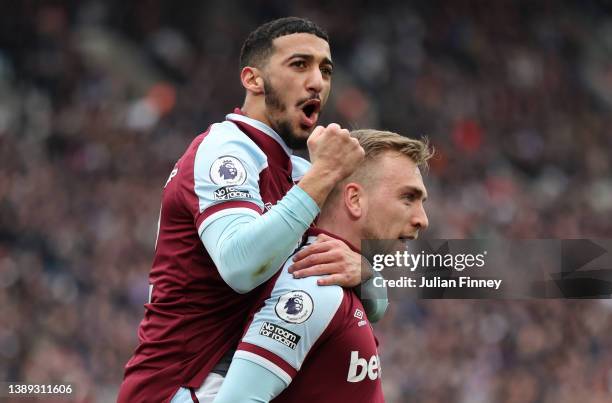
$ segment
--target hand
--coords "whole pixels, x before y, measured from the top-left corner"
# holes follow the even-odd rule
[[[362,255],[353,251],[343,242],[324,234],[320,234],[317,238],[315,242],[297,253],[293,258],[294,262],[288,269],[289,273],[293,273],[294,278],[301,278],[316,275],[328,275],[317,280],[317,285],[338,285],[344,287],[354,287],[362,282]]]
[[[349,131],[341,128],[338,124],[332,123],[326,127],[318,126],[309,137],[307,143],[313,170],[318,170],[324,175],[330,175],[334,182],[340,181],[353,173],[356,168],[363,162],[365,154],[357,139],[351,137]]]

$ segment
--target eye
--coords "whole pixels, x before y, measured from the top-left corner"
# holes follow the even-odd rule
[[[306,61],[302,60],[297,60],[293,62],[292,61],[291,66],[292,66],[300,68],[305,68],[306,66]]]
[[[404,197],[403,197],[405,201],[411,203],[415,201],[417,197],[416,194],[411,192],[404,195]]]
[[[333,72],[333,69],[331,67],[325,66],[320,69],[323,74],[323,75],[328,76],[332,76]]]

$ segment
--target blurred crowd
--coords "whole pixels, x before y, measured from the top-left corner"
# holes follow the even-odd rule
[[[427,135],[437,150],[426,177],[431,238],[612,238],[612,7],[605,0],[563,1],[376,1],[180,1],[3,1],[0,16],[0,381],[74,383],[77,401],[113,402],[125,365],[137,342],[136,331],[147,295],[147,274],[151,265],[162,187],[174,164],[192,138],[241,104],[244,95],[238,79],[238,53],[245,36],[258,25],[279,16],[298,15],[312,19],[329,31],[335,65],[332,96],[321,120],[355,128],[374,127],[414,137]],[[612,401],[612,303],[608,300],[470,301],[432,300],[394,304],[376,330],[380,343],[384,387],[388,402],[457,403],[596,403]]]

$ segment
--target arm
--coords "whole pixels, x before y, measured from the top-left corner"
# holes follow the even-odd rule
[[[198,153],[196,160],[195,188],[200,201],[200,219],[196,219],[201,239],[223,278],[235,291],[244,293],[253,289],[271,277],[295,248],[303,233],[311,224],[335,183],[349,174],[363,158],[363,151],[356,140],[350,137],[347,130],[342,130],[335,124],[326,129],[318,127],[309,139],[309,146],[314,164],[297,185],[264,215],[257,214],[263,206],[259,191],[258,176],[265,163],[256,147],[244,140],[231,142],[217,138],[212,140],[219,142],[217,155]],[[233,164],[245,172],[242,184],[235,184],[210,178],[209,172],[217,172],[210,167],[228,158],[232,158]],[[356,273],[349,273],[348,278],[352,285],[358,283]],[[235,202],[232,207],[223,209],[223,202]],[[223,192],[230,185],[233,192]],[[339,284],[348,285],[345,278]]]
[[[220,389],[213,403],[266,403],[280,394],[288,385],[279,377],[264,367],[251,361],[238,358],[234,358],[232,363]]]
[[[319,126],[314,130],[308,139],[307,143],[312,166],[300,181],[299,186],[312,197],[319,207],[323,206],[330,192],[337,183],[351,174],[364,159],[365,153],[356,138],[351,137],[349,131],[336,124],[331,124],[326,128]]]
[[[286,271],[287,263],[280,274],[268,299],[259,311],[254,315],[234,356],[228,373],[214,403],[238,402],[265,402],[281,393],[291,383],[315,344],[323,345],[327,339],[336,336],[335,329],[342,321],[333,319],[340,309],[345,294],[341,287],[320,287],[316,285],[316,278],[295,279]],[[253,375],[266,385],[254,385],[258,380],[252,383],[244,380]],[[299,301],[299,308],[292,310],[288,308],[288,301]],[[243,389],[248,385],[248,391],[237,389]]]
[[[248,292],[272,277],[296,247],[302,235],[320,211],[315,203],[303,190],[296,186],[290,190],[282,200],[262,216],[244,211],[239,214],[226,215],[215,220],[204,228],[200,236],[204,244],[225,282],[236,291],[240,293]]]

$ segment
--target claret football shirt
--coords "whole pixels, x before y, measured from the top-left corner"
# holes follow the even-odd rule
[[[334,403],[343,401],[377,403],[384,402],[381,381],[381,366],[377,348],[378,344],[361,302],[353,290],[335,286],[317,286],[318,276],[296,279],[287,270],[291,262],[290,258],[274,281],[274,287],[261,307],[253,316],[234,357],[249,360],[266,368],[285,381],[288,386],[273,402],[303,402]],[[319,233],[326,233],[331,236],[337,236],[312,227],[308,232],[308,244],[314,241]]]
[[[118,397],[118,402],[168,401],[180,386],[198,388],[221,357],[238,343],[243,332],[245,320],[266,288],[266,283],[246,294],[238,294],[224,282],[200,239],[203,229],[217,217],[238,212],[260,215],[280,200],[301,177],[309,166],[305,160],[291,156],[291,152],[277,133],[261,122],[246,117],[237,110],[222,122],[211,125],[206,132],[196,137],[176,164],[163,190],[158,236],[153,265],[149,276],[150,297],[145,306],[145,315],[138,329],[139,343],[125,370],[125,377]]]

